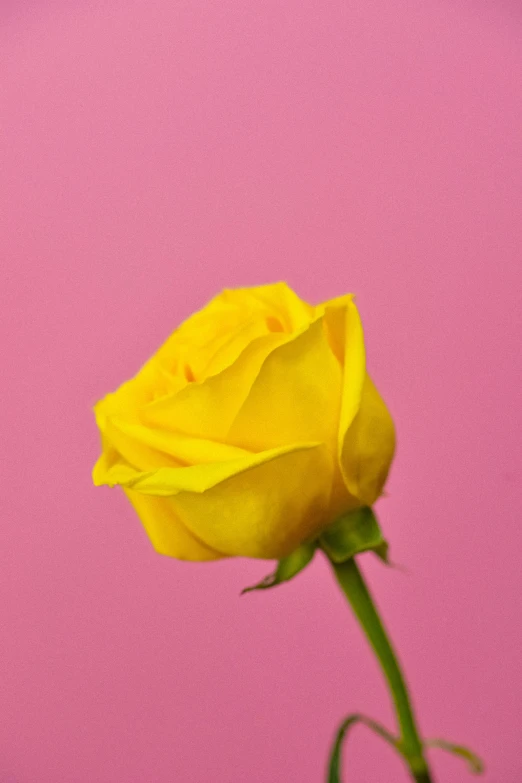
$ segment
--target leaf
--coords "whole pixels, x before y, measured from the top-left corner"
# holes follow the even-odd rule
[[[436,739],[432,740],[429,740],[424,743],[426,747],[431,747],[438,748],[458,756],[467,761],[470,771],[475,774],[481,774],[484,772],[485,768],[483,761],[470,750],[463,746],[450,743],[442,739]]]
[[[341,751],[343,741],[349,729],[354,725],[358,723],[362,723],[372,730],[391,745],[395,750],[399,750],[396,738],[382,726],[366,716],[359,714],[353,714],[344,720],[338,730],[331,754],[330,759],[328,773],[328,783],[341,783]]]
[[[293,578],[307,566],[312,560],[316,550],[316,542],[303,544],[289,556],[280,560],[274,573],[270,574],[257,584],[243,589],[241,593],[242,594],[255,590],[267,589],[276,586]]]
[[[379,524],[372,509],[368,507],[362,507],[340,517],[329,527],[323,533],[320,538],[320,546],[334,563],[342,563],[356,555],[368,551],[374,551],[384,562],[388,563],[388,544],[383,537]]]

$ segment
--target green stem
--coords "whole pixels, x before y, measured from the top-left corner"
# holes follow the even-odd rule
[[[378,659],[389,687],[396,712],[400,733],[399,748],[407,763],[413,779],[418,783],[433,783],[425,757],[406,684],[396,656],[372,598],[356,563],[353,557],[340,564],[331,562],[338,581],[365,633]]]

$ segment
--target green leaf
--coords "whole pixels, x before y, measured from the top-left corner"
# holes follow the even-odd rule
[[[289,556],[280,560],[274,573],[270,574],[257,584],[242,590],[242,594],[255,590],[265,589],[273,587],[292,579],[310,563],[315,553],[317,547],[315,542],[303,544]]]
[[[340,517],[329,527],[323,533],[320,538],[320,546],[334,563],[342,563],[358,554],[368,551],[374,551],[384,562],[388,563],[388,544],[383,537],[379,524],[372,509],[368,507],[362,507]]]
[[[463,746],[454,744],[441,739],[435,739],[433,740],[429,740],[424,743],[426,747],[433,747],[441,749],[458,756],[467,761],[470,771],[475,774],[481,774],[484,772],[485,768],[484,764],[480,758],[467,748]]]
[[[332,750],[330,758],[328,773],[328,783],[341,783],[341,752],[343,740],[351,727],[358,723],[365,725],[376,733],[387,742],[396,750],[400,752],[396,738],[382,726],[366,716],[359,714],[353,714],[344,720],[338,730]]]

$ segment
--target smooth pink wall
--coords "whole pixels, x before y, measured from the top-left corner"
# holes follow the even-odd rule
[[[157,556],[121,493],[91,486],[90,470],[99,450],[91,405],[133,373],[177,323],[223,287],[285,279],[312,302],[354,290],[364,317],[371,370],[396,417],[400,443],[387,497],[378,506],[399,570],[388,570],[366,556],[363,563],[405,663],[425,733],[469,743],[488,760],[487,783],[521,782],[521,549],[519,363],[522,215],[522,12],[518,2],[476,0],[284,0],[120,0],[4,2],[0,10],[1,198],[0,559],[0,783],[320,783],[334,727],[344,714],[358,709],[390,724],[391,710],[377,669],[324,564],[320,560],[294,582],[271,592],[239,598],[240,589],[268,573],[271,563],[236,561],[194,566]],[[401,765],[387,747],[361,730],[355,731],[346,755],[346,782],[375,783],[407,781]],[[433,753],[438,783],[461,783],[468,778],[461,762]]]

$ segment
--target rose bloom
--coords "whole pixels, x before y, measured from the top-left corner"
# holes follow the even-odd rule
[[[366,371],[363,331],[357,309],[351,294],[314,306],[302,301],[284,282],[271,285],[223,291],[201,310],[185,320],[133,378],[96,404],[95,413],[102,440],[102,453],[93,470],[94,484],[121,485],[158,552],[180,559],[200,561],[235,556],[276,559],[287,556],[303,543],[315,540],[339,515],[362,506],[371,506],[380,495],[394,454],[394,422]]]

